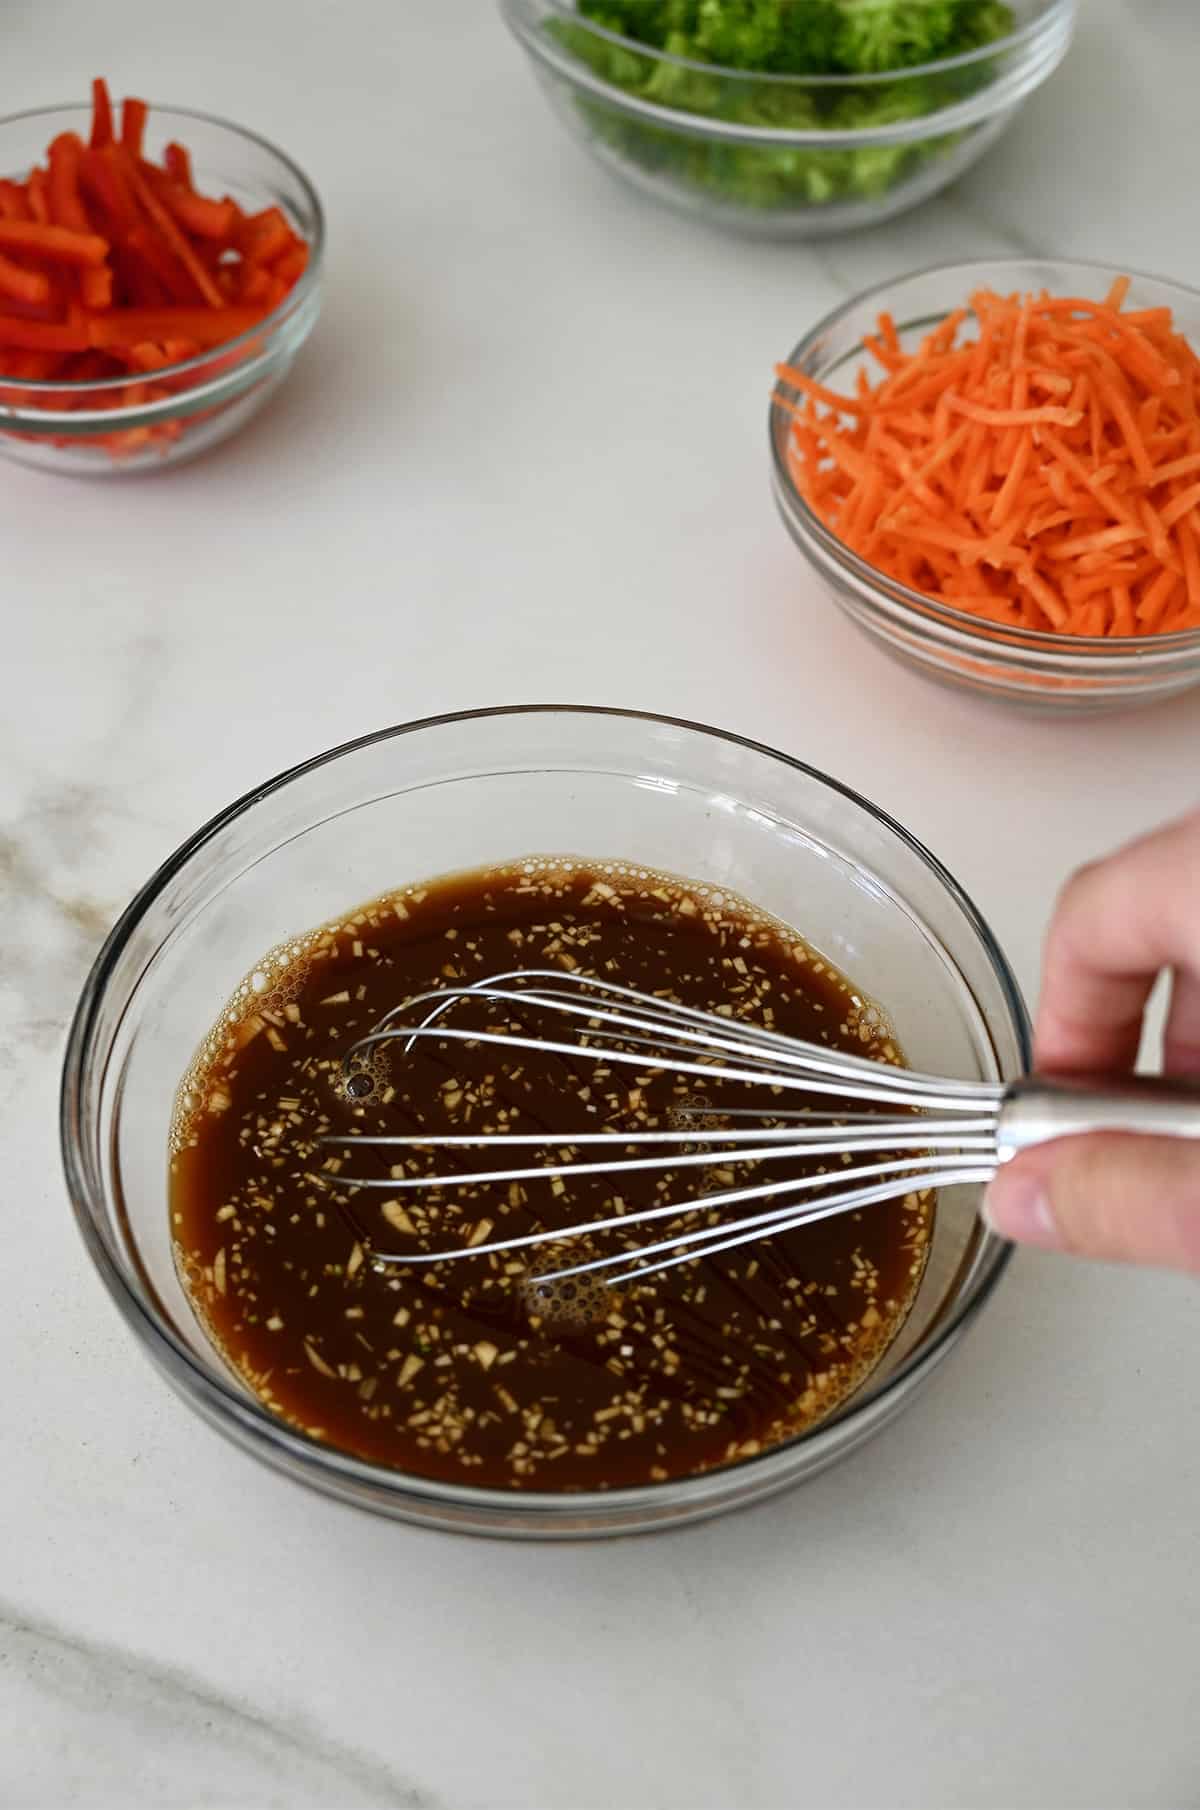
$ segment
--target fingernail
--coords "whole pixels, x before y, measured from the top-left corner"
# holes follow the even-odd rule
[[[1045,1191],[1038,1181],[1020,1175],[1006,1176],[1002,1174],[989,1186],[983,1202],[983,1217],[994,1231],[1016,1242],[1048,1249],[1059,1248],[1061,1241]]]

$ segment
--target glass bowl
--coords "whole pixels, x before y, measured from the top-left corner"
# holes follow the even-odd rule
[[[278,1469],[347,1502],[444,1528],[539,1539],[644,1530],[712,1515],[813,1475],[888,1423],[952,1349],[999,1279],[1010,1249],[981,1223],[977,1188],[943,1189],[926,1274],[906,1324],[876,1371],[836,1415],[787,1445],[705,1475],[638,1488],[572,1494],[509,1492],[446,1484],[368,1464],[278,1422],[224,1365],[194,1317],[173,1265],[166,1193],[168,1132],[176,1084],[232,989],[268,948],[399,883],[539,851],[639,861],[737,891],[798,928],[887,1007],[912,1063],[962,1077],[1015,1077],[1029,1065],[1028,1023],[1014,978],[981,917],[945,870],[905,830],[833,780],[769,748],[693,724],[630,712],[529,706],[443,717],[387,730],[323,754],[248,793],[188,840],[143,887],[111,933],[84,988],[69,1037],[61,1100],[62,1149],[71,1200],[91,1258],[138,1341],[175,1390],[214,1427]]]
[[[229,194],[249,213],[277,204],[310,248],[307,267],[283,302],[251,330],[195,357],[154,371],[153,384],[171,393],[154,401],[132,404],[119,401],[131,380],[123,376],[92,383],[6,380],[0,367],[0,454],[42,469],[93,476],[137,472],[178,463],[224,440],[257,413],[288,372],[319,314],[324,225],[321,203],[306,175],[282,152],[255,134],[204,113],[154,106],[149,111],[145,139],[148,155],[157,158],[171,139],[185,143],[192,154],[196,186],[206,193]],[[0,175],[24,178],[57,133],[75,131],[87,141],[91,119],[91,106],[71,105],[30,111],[0,119]],[[109,436],[122,435],[120,451],[110,447]]]
[[[1010,0],[1018,25],[1010,35],[984,47],[920,67],[867,76],[781,77],[727,69],[649,49],[584,19],[564,0],[499,0],[508,24],[528,54],[548,98],[568,129],[607,168],[664,202],[723,226],[784,238],[816,238],[872,226],[912,207],[957,178],[998,139],[1028,96],[1052,73],[1070,46],[1077,0]]]
[[[1200,680],[1200,631],[1120,638],[1097,638],[1009,629],[952,608],[887,577],[848,549],[812,510],[793,482],[788,456],[791,417],[783,403],[794,401],[796,393],[780,382],[770,405],[769,428],[774,493],[782,518],[796,546],[852,621],[887,651],[925,675],[984,696],[1045,713],[1091,713],[1143,704],[1173,696]],[[864,362],[863,334],[874,332],[880,311],[891,312],[904,346],[911,347],[980,286],[1005,293],[1046,289],[1055,294],[1102,297],[1117,277],[1133,273],[1102,265],[1031,258],[943,265],[874,287],[832,311],[808,332],[784,361],[842,392],[853,390],[855,373]],[[1200,293],[1149,275],[1132,275],[1129,307],[1171,307],[1179,331],[1200,348]]]

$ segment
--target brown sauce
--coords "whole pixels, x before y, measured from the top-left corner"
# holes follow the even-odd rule
[[[359,1143],[338,1153],[314,1142],[323,1133],[625,1128],[692,1126],[696,1109],[771,1111],[761,1088],[612,1067],[606,1075],[570,1058],[431,1039],[378,1052],[366,1098],[347,1087],[342,1055],[390,1009],[419,991],[527,967],[574,968],[839,1048],[901,1061],[879,1012],[792,931],[728,894],[614,863],[536,859],[401,890],[270,953],[238,990],[181,1086],[170,1155],[170,1208],[178,1267],[207,1335],[261,1402],[283,1420],[344,1451],[415,1474],[481,1486],[555,1491],[626,1486],[680,1477],[755,1454],[824,1419],[863,1382],[901,1326],[924,1269],[933,1203],[916,1195],[702,1257],[643,1281],[539,1285],[536,1271],[701,1224],[695,1214],[551,1249],[423,1264],[420,1252],[451,1248],[480,1233],[495,1238],[612,1215],[616,1184],[588,1176],[441,1191],[352,1189],[350,1177],[389,1176],[398,1153]],[[623,1209],[692,1199],[749,1177],[718,1162],[668,1174],[632,1173],[619,1181]],[[839,1169],[839,1157],[772,1164],[772,1179]],[[431,1171],[430,1152],[400,1153],[411,1174]],[[466,1168],[465,1153],[441,1151],[440,1170]],[[413,1261],[381,1262],[378,1253],[400,1251]]]

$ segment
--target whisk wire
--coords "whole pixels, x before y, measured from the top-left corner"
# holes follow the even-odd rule
[[[430,989],[395,1007],[341,1059],[347,1082],[369,1070],[376,1047],[394,1043],[410,1054],[422,1039],[585,1060],[602,1079],[615,1064],[663,1075],[762,1087],[773,1097],[762,1115],[742,1107],[725,1114],[705,1101],[683,1109],[689,1128],[611,1124],[580,1131],[328,1133],[317,1144],[342,1152],[312,1178],[338,1190],[472,1190],[532,1181],[677,1171],[839,1156],[845,1167],[780,1181],[761,1178],[628,1212],[621,1207],[585,1222],[491,1239],[464,1222],[464,1243],[444,1250],[372,1251],[376,1261],[425,1264],[527,1250],[703,1214],[710,1223],[556,1268],[541,1280],[598,1272],[620,1283],[794,1227],[934,1187],[988,1179],[996,1163],[996,1122],[1002,1088],[989,1082],[951,1082],[862,1056],[832,1051],[747,1021],[701,1011],[597,977],[556,969],[512,971],[469,984]],[[402,1159],[383,1176],[345,1175],[341,1166],[357,1146],[388,1152],[503,1150],[548,1153],[554,1160],[504,1162],[455,1174],[408,1172]],[[447,1023],[448,1014],[468,1000],[493,1014],[483,1026]],[[547,1014],[574,1034],[541,1035],[528,1024],[529,1014]],[[797,1094],[824,1097],[830,1104],[778,1110],[777,1101]],[[766,1116],[773,1123],[728,1125],[717,1120]],[[739,1210],[758,1201],[773,1203],[749,1217]],[[607,1150],[602,1161],[578,1153]]]
[[[895,1163],[880,1163],[848,1168],[835,1175],[806,1176],[773,1185],[723,1189],[686,1202],[675,1202],[571,1225],[564,1231],[537,1231],[489,1241],[486,1249],[496,1254],[601,1232],[627,1228],[753,1201],[817,1189],[869,1177],[889,1176],[897,1185],[892,1192],[906,1194],[934,1184],[927,1177],[962,1166],[962,1159],[955,1154],[938,1157],[914,1156]],[[422,1264],[475,1257],[479,1247],[464,1244],[443,1250],[419,1253]],[[558,1269],[554,1274],[563,1276],[625,1260],[631,1253],[626,1251],[569,1269]],[[718,1237],[730,1228],[709,1228],[684,1236],[676,1236],[666,1242],[672,1246],[702,1237]],[[843,1205],[847,1191],[841,1189],[826,1202],[813,1203],[812,1217],[822,1217],[825,1205],[836,1204],[838,1211],[851,1210]],[[780,1214],[793,1213],[795,1208],[777,1209]],[[915,1174],[896,1173],[911,1166]],[[761,1222],[742,1219],[739,1226]]]

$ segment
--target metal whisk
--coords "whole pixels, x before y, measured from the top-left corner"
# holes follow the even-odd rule
[[[370,1241],[375,1261],[425,1264],[523,1250],[696,1214],[705,1223],[608,1254],[538,1273],[544,1282],[597,1270],[611,1283],[631,1280],[828,1217],[951,1184],[984,1183],[1016,1152],[1055,1137],[1102,1130],[1200,1137],[1200,1086],[1157,1079],[1071,1080],[1031,1077],[1011,1084],[939,1078],[782,1035],[754,1023],[695,1009],[577,971],[521,969],[416,995],[391,1011],[341,1057],[346,1095],[365,1103],[376,1090],[370,1067],[379,1045],[407,1054],[422,1038],[518,1053],[551,1052],[606,1076],[615,1067],[764,1088],[763,1111],[686,1106],[687,1124],[669,1129],[606,1124],[588,1129],[379,1134],[352,1130],[322,1136],[317,1143],[343,1153],[312,1178],[339,1189],[461,1190],[584,1175],[620,1178],[623,1174],[831,1157],[840,1168],[772,1182],[763,1178],[635,1211],[493,1239],[490,1220],[462,1226],[463,1242],[438,1250],[385,1251]],[[408,1173],[400,1160],[385,1177],[346,1173],[346,1157],[365,1146],[378,1151],[480,1151],[480,1160],[459,1173]],[[452,1024],[449,1014],[469,1005],[477,1021]],[[799,1096],[815,1103],[788,1107],[780,1103]],[[593,1099],[580,1113],[601,1117]]]

